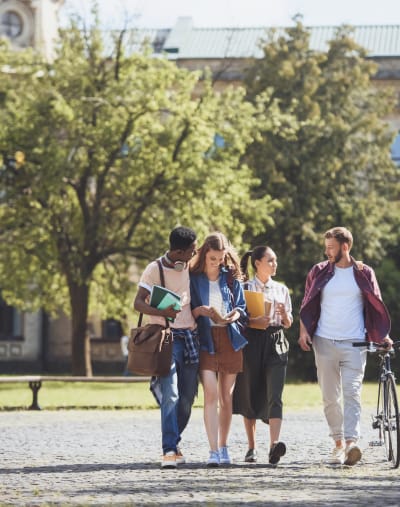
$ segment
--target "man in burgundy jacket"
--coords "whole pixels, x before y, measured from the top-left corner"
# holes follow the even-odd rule
[[[307,277],[304,296],[300,311],[300,336],[298,342],[303,351],[310,351],[312,343],[316,362],[318,380],[322,393],[325,416],[335,445],[329,463],[353,465],[361,459],[361,451],[357,444],[360,435],[361,391],[366,361],[366,348],[353,347],[353,342],[366,340],[380,342],[391,341],[388,335],[390,328],[390,317],[381,297],[380,290],[373,269],[365,264],[355,261],[350,255],[353,240],[351,232],[343,227],[334,227],[325,233],[325,253],[328,260],[313,266]]]

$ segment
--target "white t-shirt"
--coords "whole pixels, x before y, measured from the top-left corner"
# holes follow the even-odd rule
[[[194,329],[196,326],[195,321],[192,315],[190,304],[190,289],[189,268],[187,267],[182,271],[179,272],[171,268],[163,266],[163,270],[165,281],[165,286],[169,289],[181,296],[181,310],[177,315],[175,321],[170,323],[170,328],[185,328]],[[161,285],[160,274],[157,261],[152,261],[145,269],[139,281],[139,286],[151,291],[153,285]],[[147,319],[149,323],[165,324],[165,318],[148,314]]]
[[[227,312],[225,306],[222,296],[221,290],[219,284],[219,279],[213,281],[209,281],[209,305],[217,310],[221,315],[221,316],[225,316]],[[211,318],[210,321],[212,327],[217,325]]]
[[[362,293],[355,280],[352,266],[345,268],[339,268],[335,265],[334,276],[321,291],[321,313],[315,334],[320,337],[337,340],[363,340],[365,336],[365,328]]]

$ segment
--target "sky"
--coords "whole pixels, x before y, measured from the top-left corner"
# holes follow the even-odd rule
[[[269,26],[287,26],[293,24],[292,17],[299,13],[303,15],[303,23],[307,26],[352,24],[353,25],[379,25],[400,24],[400,0],[242,0],[98,0],[102,24],[107,28],[120,28],[124,20],[128,19],[128,26],[155,28],[171,28],[179,17],[187,16],[192,18],[195,27],[215,27],[246,26],[260,27]],[[73,11],[85,17],[90,11],[91,0],[66,0],[61,14],[63,18]]]

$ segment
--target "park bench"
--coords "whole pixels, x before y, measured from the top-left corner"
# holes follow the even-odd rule
[[[149,382],[151,377],[139,376],[94,376],[90,377],[82,376],[65,376],[33,375],[32,376],[26,375],[21,376],[0,376],[0,384],[13,383],[22,383],[27,382],[32,392],[32,403],[28,408],[31,410],[41,410],[41,409],[38,403],[38,394],[43,382],[82,382],[111,383],[109,382],[118,383],[126,383]]]

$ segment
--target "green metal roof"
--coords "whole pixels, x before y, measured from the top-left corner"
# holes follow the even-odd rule
[[[179,18],[173,28],[160,30],[142,29],[130,32],[130,48],[138,47],[145,38],[152,45],[156,54],[166,51],[171,59],[212,59],[262,57],[262,52],[259,46],[259,41],[266,37],[267,30],[272,27],[208,28],[200,28],[194,27],[191,18]],[[400,25],[373,25],[369,26],[354,26],[354,38],[357,43],[367,49],[370,57],[400,57]],[[310,43],[312,49],[323,51],[327,49],[327,42],[333,38],[338,27],[332,26],[307,27],[311,32]],[[285,27],[277,27],[277,34],[284,34]]]

